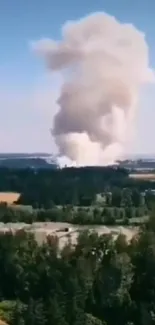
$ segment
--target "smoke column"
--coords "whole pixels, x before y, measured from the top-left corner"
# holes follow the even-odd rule
[[[105,165],[113,162],[120,157],[122,150],[125,145],[128,135],[132,133],[132,128],[136,111],[139,90],[143,84],[154,81],[154,75],[152,71],[149,67],[148,48],[145,39],[145,35],[139,31],[131,24],[122,24],[114,18],[104,13],[94,13],[78,21],[70,21],[65,24],[62,29],[62,40],[56,41],[45,39],[34,43],[34,48],[44,59],[48,69],[53,72],[57,71],[61,73],[63,77],[63,83],[58,101],[60,108],[54,119],[54,123],[52,133],[59,151],[59,156],[68,158],[80,165]]]

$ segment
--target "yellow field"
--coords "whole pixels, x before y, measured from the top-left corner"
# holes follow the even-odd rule
[[[0,319],[0,325],[7,325],[7,324],[4,320]]]
[[[0,192],[0,201],[1,203],[4,202],[2,203],[6,202],[8,204],[12,204],[19,199],[20,195],[20,193],[8,192]]]
[[[155,181],[155,174],[151,173],[143,173],[141,174],[137,173],[133,173],[135,174],[130,174],[129,177],[134,179],[145,180],[150,180]]]
[[[0,325],[7,325],[7,324],[4,320],[0,319]]]

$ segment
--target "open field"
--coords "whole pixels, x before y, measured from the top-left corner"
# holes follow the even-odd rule
[[[19,199],[20,195],[20,193],[12,192],[0,192],[0,203],[5,202],[8,204],[12,204]]]
[[[116,238],[120,234],[124,234],[129,242],[138,231],[139,227],[129,226],[112,226],[114,227],[106,226],[97,226],[99,225],[87,226],[73,225],[68,223],[58,222],[35,222],[31,224],[19,223],[7,223],[5,224],[1,222],[0,225],[0,233],[6,233],[10,231],[14,233],[19,230],[23,229],[27,232],[34,233],[35,238],[39,244],[41,244],[46,241],[47,236],[53,236],[59,238],[59,247],[61,248],[67,243],[69,238],[72,244],[75,245],[77,241],[77,238],[80,232],[85,230],[94,231],[100,235],[107,234],[112,234]]]
[[[134,179],[141,180],[146,180],[155,181],[155,173],[132,173],[134,174],[130,174],[129,177]]]

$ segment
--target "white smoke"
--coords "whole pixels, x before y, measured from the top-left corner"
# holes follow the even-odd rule
[[[66,157],[74,161],[79,165],[103,165],[114,162],[120,155],[131,131],[137,105],[138,93],[141,86],[146,83],[154,81],[154,75],[152,71],[149,67],[148,48],[145,39],[145,35],[139,31],[131,24],[122,24],[114,18],[104,13],[95,13],[78,21],[68,22],[62,28],[62,41],[42,40],[38,41],[34,45],[35,50],[44,58],[48,68],[52,71],[59,71],[63,76],[63,84],[58,102],[60,109],[54,119],[54,124],[52,132],[59,150],[60,157]]]

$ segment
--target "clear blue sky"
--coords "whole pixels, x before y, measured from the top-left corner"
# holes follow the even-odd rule
[[[83,16],[96,11],[104,11],[114,16],[124,22],[130,22],[140,29],[145,32],[150,50],[150,63],[155,70],[155,0],[71,0],[1,0],[0,3],[0,152],[17,151],[23,152],[42,151],[53,152],[53,145],[49,131],[52,122],[52,118],[55,109],[54,102],[56,95],[59,80],[53,76],[49,82],[42,61],[35,57],[30,48],[30,42],[44,37],[48,37],[57,39],[60,37],[61,27],[64,22],[71,19],[77,19]],[[129,150],[131,152],[155,153],[155,86],[150,86],[146,91],[141,94],[136,126],[135,139],[133,144]]]

